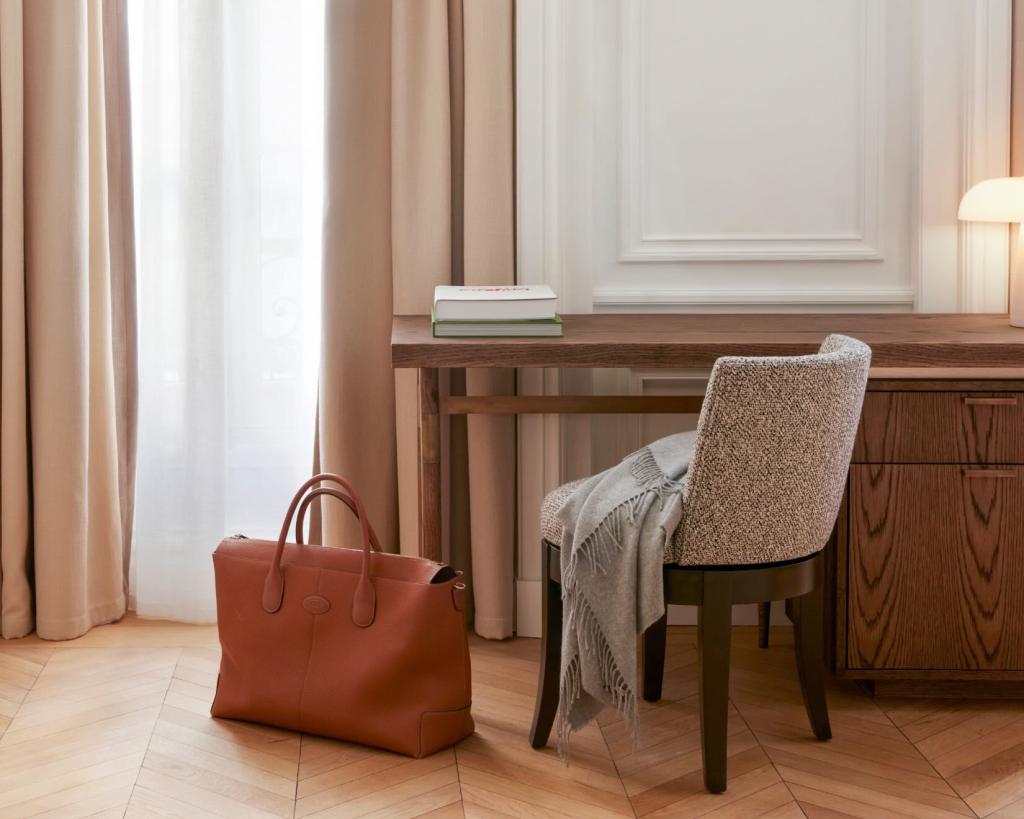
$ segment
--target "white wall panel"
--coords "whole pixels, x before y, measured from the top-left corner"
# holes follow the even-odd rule
[[[1008,174],[1011,0],[517,0],[518,275],[521,281],[552,283],[566,312],[1005,311],[1009,240],[1005,226],[958,223],[955,209],[964,190],[979,179]],[[529,586],[539,575],[536,512],[543,493],[557,482],[613,462],[625,450],[693,419],[553,418],[523,419],[520,428],[520,579]],[[525,389],[534,393],[693,390],[702,373],[575,372],[522,374]],[[524,589],[521,601],[535,600],[535,589]]]
[[[625,0],[622,5],[621,119],[621,261],[650,261],[881,258],[879,229],[884,99],[884,3],[879,0],[833,3],[798,0],[770,4],[720,0],[711,11],[706,3],[669,0]],[[793,48],[799,30],[801,48]]]

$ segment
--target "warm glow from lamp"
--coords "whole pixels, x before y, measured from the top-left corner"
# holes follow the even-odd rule
[[[1024,220],[1024,177],[1007,177],[986,180],[975,185],[966,192],[961,201],[958,216],[963,221],[1004,222],[1018,223],[1018,246],[1010,276],[1009,315],[1011,325],[1024,328],[1024,230],[1019,226]]]
[[[958,215],[961,220],[970,221],[1011,222],[1024,222],[1024,177],[1006,177],[986,180],[970,188],[961,201]]]

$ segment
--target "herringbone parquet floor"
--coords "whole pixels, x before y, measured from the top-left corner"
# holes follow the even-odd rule
[[[215,629],[127,620],[68,643],[48,644],[32,639],[0,643],[0,817],[415,817],[618,817],[883,817],[1024,816],[1024,702],[928,700],[873,701],[853,686],[833,686],[830,696],[834,740],[818,744],[810,736],[800,702],[787,628],[775,630],[772,649],[757,650],[751,629],[737,629],[733,655],[730,779],[727,793],[713,796],[702,791],[695,675],[695,639],[692,629],[671,629],[664,702],[644,707],[640,748],[635,748],[621,721],[609,714],[575,738],[572,767],[563,767],[554,751],[533,752],[525,741],[533,705],[538,641],[473,642],[475,734],[454,749],[420,760],[255,725],[216,721],[207,716],[219,659]]]

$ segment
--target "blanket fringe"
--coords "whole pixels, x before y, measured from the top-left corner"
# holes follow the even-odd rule
[[[645,447],[637,452],[631,467],[631,474],[642,489],[639,495],[640,500],[634,502],[631,514],[630,523],[634,522],[643,500],[647,495],[653,493],[658,497],[659,502],[663,507],[666,497],[678,494],[682,489],[681,481],[671,478],[663,472],[649,447]]]
[[[635,745],[639,739],[639,712],[635,693],[620,670],[610,646],[606,640],[592,608],[582,595],[574,594],[567,601],[571,620],[576,623],[576,632],[579,638],[579,650],[594,654],[598,658],[602,689],[609,697],[610,703],[628,723]],[[560,757],[568,765],[570,754],[570,735],[573,729],[570,719],[572,708],[580,696],[582,685],[582,675],[579,652],[568,661],[560,682],[559,706],[557,716],[557,744]]]
[[[629,470],[639,489],[635,493],[614,507],[588,535],[572,551],[562,575],[562,592],[566,618],[565,627],[577,635],[576,653],[566,663],[560,680],[559,705],[557,716],[557,743],[560,756],[568,764],[569,759],[572,709],[580,697],[582,689],[582,672],[580,654],[597,657],[602,689],[610,703],[628,723],[635,745],[639,742],[639,715],[636,694],[621,671],[594,611],[577,587],[579,566],[583,565],[592,573],[606,574],[612,557],[622,549],[622,538],[628,524],[635,524],[647,498],[654,493],[662,505],[669,496],[677,495],[682,490],[682,484],[664,473],[649,447],[645,447],[634,454]]]
[[[655,494],[662,505],[667,497],[680,492],[682,488],[681,482],[665,475],[648,446],[636,452],[630,467],[630,472],[639,487],[638,491],[612,509],[601,521],[573,550],[563,577],[563,586],[574,586],[579,563],[583,560],[591,572],[606,573],[609,559],[621,549],[622,534],[627,523],[634,525],[646,499],[651,493]]]
[[[620,551],[623,531],[626,523],[632,520],[633,513],[631,509],[634,499],[630,498],[616,506],[583,541],[576,546],[569,557],[567,566],[563,573],[563,588],[575,587],[579,565],[584,563],[591,573],[605,574],[611,557]]]

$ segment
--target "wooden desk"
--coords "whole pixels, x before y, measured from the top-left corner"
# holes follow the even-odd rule
[[[552,367],[709,368],[722,355],[794,355],[814,353],[827,333],[838,332],[855,336],[871,346],[875,369],[951,368],[954,375],[967,376],[976,369],[1024,367],[1024,330],[1008,326],[1006,315],[916,314],[874,314],[636,315],[565,315],[563,339],[443,339],[432,337],[429,316],[396,316],[393,324],[392,361],[395,368],[416,368],[419,372],[420,416],[420,502],[421,554],[437,559],[441,557],[440,473],[440,415],[465,414],[582,413],[659,413],[700,411],[700,397],[602,396],[485,396],[452,397],[441,403],[438,391],[439,368],[491,367]]]
[[[791,355],[815,353],[823,337],[831,332],[853,335],[873,347],[873,366],[890,368],[925,367],[1024,367],[1024,329],[1009,327],[1006,315],[922,314],[775,314],[729,315],[600,314],[563,316],[564,337],[559,339],[433,339],[427,316],[399,316],[394,319],[392,342],[392,366],[402,368],[505,367],[654,367],[693,368],[710,367],[722,355]]]
[[[890,394],[934,393],[934,402],[868,402],[885,430],[900,420],[910,449],[915,438],[968,436],[995,433],[1010,438],[1003,450],[1015,452],[1019,441],[1024,469],[1024,415],[1005,411],[1019,397],[1024,412],[1024,329],[1009,327],[1006,315],[909,314],[611,315],[565,315],[563,339],[433,339],[427,316],[397,316],[392,329],[392,359],[394,367],[418,369],[420,425],[419,452],[419,512],[422,555],[441,558],[441,457],[440,416],[462,414],[585,413],[698,413],[702,399],[698,396],[467,396],[440,399],[439,369],[471,367],[596,367],[709,369],[723,355],[793,355],[814,353],[825,335],[835,332],[856,336],[873,348],[873,367],[869,391]],[[846,578],[839,578],[836,618],[842,633],[837,644],[837,663],[843,671],[847,661],[879,664],[866,671],[853,668],[849,676],[876,677],[874,669],[893,662],[886,635],[872,633],[865,623],[850,623],[852,641],[846,645]],[[895,451],[867,456],[861,429],[856,494],[885,505],[870,492],[871,476],[904,456]],[[968,457],[956,441],[948,440],[927,463],[957,464],[976,478],[989,459]],[[982,667],[995,633],[980,635],[974,645],[962,650]],[[951,494],[942,501],[950,503],[955,489],[926,470],[922,455],[920,476],[928,472],[931,489]],[[1020,679],[1024,679],[1024,603],[1017,612],[1021,663]],[[998,402],[979,403],[967,391],[1004,395]],[[1024,585],[1024,534],[1019,555],[1017,586]],[[946,404],[958,411],[969,405],[970,416],[945,417]],[[977,602],[978,617],[989,617],[990,599]],[[922,417],[907,418],[904,406],[922,407]],[[977,487],[1011,482],[975,480]],[[858,590],[867,598],[878,590],[871,586]],[[906,479],[909,467],[891,467]],[[871,550],[861,542],[864,559]]]

